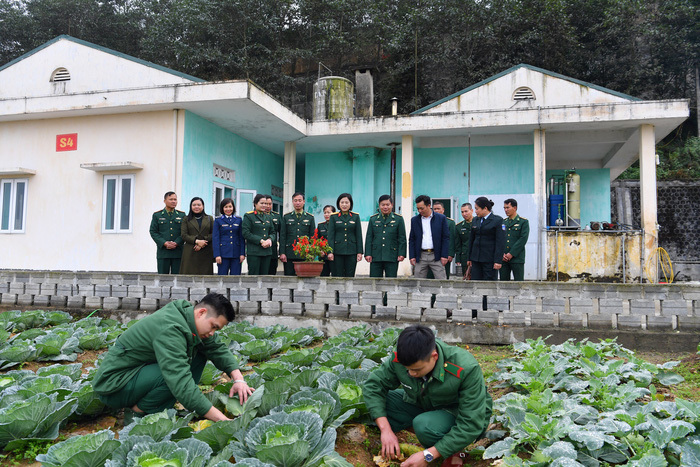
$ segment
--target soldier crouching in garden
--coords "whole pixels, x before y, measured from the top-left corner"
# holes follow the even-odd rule
[[[382,456],[388,459],[396,457],[400,452],[398,439],[395,432],[412,427],[419,441],[426,449],[410,456],[401,467],[425,466],[434,459],[444,458],[443,466],[464,465],[460,454],[463,449],[482,436],[488,426],[492,411],[492,399],[488,393],[480,366],[471,354],[462,348],[450,346],[435,338],[431,329],[421,325],[412,325],[403,330],[399,337],[394,358],[386,360],[369,378],[365,384],[363,392],[367,408],[381,430]]]
[[[237,360],[225,345],[215,335],[215,331],[220,329],[235,318],[233,307],[227,298],[220,294],[210,293],[195,305],[183,300],[173,301],[154,313],[142,319],[122,333],[108,352],[96,373],[92,384],[101,401],[112,408],[125,408],[125,418],[159,412],[173,406],[177,400],[188,410],[213,421],[229,419],[202,394],[197,385],[207,361],[211,360],[217,368],[229,375],[234,382],[229,397],[238,394],[242,404],[253,391],[243,379]]]

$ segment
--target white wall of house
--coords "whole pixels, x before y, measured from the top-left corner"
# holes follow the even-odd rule
[[[106,53],[95,46],[83,45],[75,39],[59,38],[44,49],[26,57],[0,71],[0,98],[25,97],[34,97],[107,90],[146,87],[194,82],[182,75],[168,72],[154,66],[144,66],[144,63],[115,53]],[[51,82],[53,73],[60,68],[65,68],[70,74],[70,81]]]
[[[530,67],[522,66],[511,72],[482,84],[473,89],[426,110],[425,113],[434,113],[496,109],[509,109],[583,105],[614,103],[629,103],[630,99],[598,89],[589,85],[560,77],[549,75]],[[528,87],[534,94],[535,100],[513,101],[514,92],[521,87]]]
[[[35,175],[12,175],[8,177],[28,178],[25,233],[0,233],[3,252],[0,256],[0,268],[73,270],[156,271],[155,246],[148,233],[152,211],[163,208],[163,193],[171,190],[178,191],[177,160],[181,160],[181,142],[177,145],[182,125],[173,111],[155,112],[0,123],[0,139],[3,143],[0,172],[15,165],[33,171]],[[133,204],[131,232],[103,233],[104,176],[133,174]],[[56,148],[56,135],[77,133],[77,150],[58,152]],[[82,168],[80,164],[94,164],[101,169],[129,161],[142,169],[96,171]],[[9,175],[0,175],[3,180]]]

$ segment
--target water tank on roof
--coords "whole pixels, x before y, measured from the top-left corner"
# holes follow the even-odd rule
[[[352,82],[345,78],[334,76],[327,76],[318,79],[314,85],[313,116],[313,120],[327,120],[347,118],[353,117],[354,99],[354,87]]]

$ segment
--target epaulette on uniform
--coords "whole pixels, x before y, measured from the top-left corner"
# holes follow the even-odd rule
[[[251,210],[251,211],[246,212],[246,214],[255,214],[256,212],[255,210]]]
[[[351,214],[354,214],[359,216],[359,213],[355,212],[352,212],[351,210]]]
[[[449,373],[456,377],[461,378],[461,374],[464,369],[464,368],[460,366],[453,363],[449,362],[446,361],[444,364],[445,372]]]
[[[381,213],[376,213],[371,216],[370,217],[380,216],[378,215]]]
[[[455,220],[450,217],[445,216],[448,217],[446,218],[453,221],[454,223],[454,221]]]

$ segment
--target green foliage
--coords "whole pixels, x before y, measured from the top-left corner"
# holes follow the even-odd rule
[[[654,365],[642,360],[613,340],[606,340],[596,344],[587,341],[575,342],[571,339],[560,345],[548,346],[542,338],[514,344],[515,358],[502,361],[498,366],[501,370],[493,375],[492,380],[501,381],[500,387],[510,387],[514,390],[494,402],[494,417],[507,431],[505,438],[488,447],[482,456],[486,459],[503,457],[504,465],[539,465],[552,462],[559,466],[564,458],[590,464],[665,465],[673,460],[691,439],[700,423],[700,404],[679,399],[674,402],[657,401],[655,384],[677,384],[684,379],[671,371],[679,362]],[[691,456],[693,448],[688,447],[687,451]],[[522,452],[529,454],[523,459]]]

